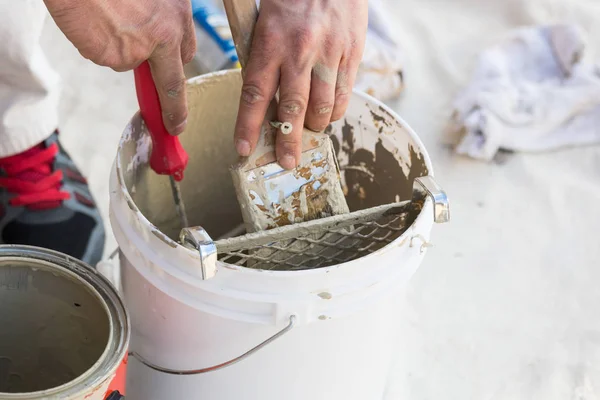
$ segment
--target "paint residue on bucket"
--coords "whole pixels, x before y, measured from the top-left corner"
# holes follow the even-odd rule
[[[190,116],[188,134],[182,135],[182,144],[194,157],[190,158],[186,176],[181,185],[191,225],[200,225],[214,238],[218,238],[243,223],[240,208],[237,201],[229,167],[237,158],[231,135],[235,127],[235,108],[223,107],[223,104],[231,104],[238,99],[241,82],[238,75],[228,73],[215,75],[209,83],[200,78],[188,85]],[[333,123],[326,131],[331,137],[337,157],[346,200],[352,212],[377,206],[411,199],[414,178],[428,175],[428,169],[416,142],[407,135],[400,135],[405,129],[399,121],[384,108],[366,102],[363,106],[361,115],[348,114],[344,120]],[[151,143],[142,121],[137,117],[128,126],[119,150],[122,158],[121,168],[124,183],[138,210],[146,217],[153,226],[172,240],[178,240],[180,231],[166,179],[153,173],[147,164]],[[289,197],[289,202],[300,201],[300,206],[305,207],[301,199]],[[293,216],[281,215],[291,221]],[[218,108],[211,104],[221,104]]]
[[[324,300],[328,300],[332,299],[332,297],[331,293],[327,292],[322,292],[318,294],[319,297]]]
[[[151,137],[148,135],[142,135],[137,139],[136,144],[136,152],[127,166],[127,172],[135,171],[139,166],[148,163],[151,151]],[[130,123],[127,128],[132,132],[133,129]],[[145,128],[142,121],[142,129],[146,129]]]
[[[348,205],[352,211],[373,207],[383,204],[396,202],[412,198],[412,183],[415,178],[429,174],[424,158],[411,144],[407,144],[410,160],[405,160],[389,145],[381,134],[372,148],[357,145],[356,128],[361,129],[360,123],[357,127],[345,120],[340,135],[335,132],[333,126],[329,127],[328,132],[332,138],[337,157],[340,161]],[[387,119],[387,114],[377,114],[371,110],[371,115],[375,123],[383,124]],[[342,141],[338,139],[341,135]],[[362,132],[358,132],[359,137]]]

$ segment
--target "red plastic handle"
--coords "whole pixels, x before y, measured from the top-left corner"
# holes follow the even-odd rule
[[[150,69],[149,63],[145,61],[134,70],[134,74],[137,97],[140,109],[140,113],[146,124],[152,139],[153,144],[150,159],[150,166],[157,174],[173,176],[176,181],[181,181],[183,178],[183,172],[187,165],[188,161],[188,155],[181,145],[178,137],[170,135],[164,126],[159,98]]]

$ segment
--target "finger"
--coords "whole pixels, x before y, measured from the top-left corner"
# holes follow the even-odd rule
[[[311,85],[311,70],[309,66],[302,68],[288,67],[282,66],[280,85],[280,99],[278,109],[278,116],[280,121],[291,123],[293,128],[291,133],[285,134],[279,129],[276,138],[276,152],[278,161],[281,166],[286,169],[291,169],[297,166],[300,158],[302,143],[302,136]]]
[[[329,125],[335,102],[335,93],[337,78],[338,64],[327,66],[322,63],[317,63],[312,71],[310,97],[306,114],[305,126],[314,131],[323,131]]]
[[[359,43],[355,42],[351,48],[341,60],[337,76],[337,79],[335,91],[335,102],[332,114],[331,121],[336,121],[342,118],[346,112],[350,99],[362,57],[363,42]]]
[[[181,58],[184,65],[192,61],[196,53],[196,38],[194,21],[192,17],[191,10],[190,14],[186,21],[184,25],[184,32],[183,39],[181,45]],[[191,2],[190,5],[191,8]]]
[[[173,135],[178,135],[184,131],[187,121],[187,100],[185,88],[185,78],[181,54],[180,46],[175,46],[165,50],[160,50],[148,60],[150,64],[152,73],[160,100],[164,125],[168,132]]]
[[[278,57],[271,51],[272,45],[264,44],[260,35],[256,34],[249,59],[244,71],[244,76],[234,137],[236,150],[240,156],[249,156],[254,150],[258,141],[261,129],[268,107],[276,92],[279,84],[279,69],[281,64]]]

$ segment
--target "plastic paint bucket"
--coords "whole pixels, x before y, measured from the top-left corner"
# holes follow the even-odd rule
[[[179,228],[167,177],[157,175],[147,166],[151,142],[138,113],[125,130],[111,176],[110,219],[120,250],[121,286],[132,320],[131,356],[128,373],[128,398],[136,400],[198,399],[207,400],[295,400],[318,399],[370,400],[383,398],[396,356],[395,344],[404,319],[398,311],[404,287],[424,257],[437,210],[437,202],[428,198],[413,224],[393,242],[368,256],[325,268],[296,271],[272,271],[252,269],[216,261],[216,274],[206,280],[199,253],[177,243]],[[242,220],[228,167],[237,160],[232,140],[241,86],[239,69],[210,74],[191,79],[188,86],[189,113],[187,131],[180,137],[191,158],[181,187],[191,225],[200,225],[215,239],[238,226]],[[354,92],[346,117],[328,128],[334,142],[351,210],[411,199],[415,177],[433,176],[430,159],[420,139],[393,111],[367,95]]]
[[[23,399],[116,400],[122,398],[125,393],[125,381],[129,335],[129,320],[121,300],[112,285],[100,274],[81,262],[63,254],[33,247],[1,245],[0,250],[0,399]]]

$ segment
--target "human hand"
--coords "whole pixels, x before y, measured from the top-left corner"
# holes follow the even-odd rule
[[[196,51],[196,42],[190,0],[44,0],[49,12],[60,29],[84,57],[99,65],[110,67],[116,71],[125,71],[133,69],[148,59],[157,89],[162,109],[163,121],[167,130],[174,136],[184,131],[187,117],[187,103],[183,65],[191,61]]]
[[[346,111],[362,55],[368,23],[368,0],[262,0],[258,20],[254,33],[250,57],[246,67],[235,134],[236,149],[241,156],[248,156],[253,152],[258,140],[262,124],[270,102],[279,88],[278,121],[293,123],[293,132],[287,135],[279,132],[276,141],[276,155],[281,166],[288,169],[296,167],[301,155],[301,137],[304,126],[315,131],[323,131],[330,122],[340,119]]]

